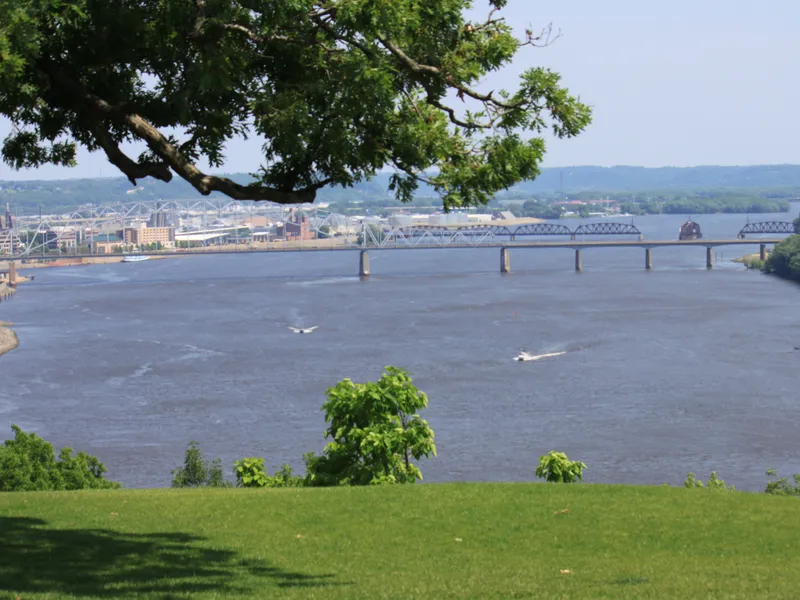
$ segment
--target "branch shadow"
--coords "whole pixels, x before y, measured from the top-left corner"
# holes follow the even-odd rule
[[[198,544],[206,538],[180,532],[170,533],[133,534],[100,529],[51,529],[44,520],[24,517],[0,517],[0,591],[14,594],[51,592],[73,596],[114,597],[144,594],[165,600],[189,593],[211,592],[227,594],[252,593],[254,588],[245,581],[253,577],[263,579],[256,584],[260,593],[265,583],[280,588],[304,588],[352,585],[335,581],[335,574],[313,575],[282,570],[259,560],[240,559],[235,551],[210,548]]]

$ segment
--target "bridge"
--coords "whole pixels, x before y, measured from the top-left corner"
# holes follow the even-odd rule
[[[760,255],[763,261],[766,257],[766,247],[780,242],[783,238],[767,238],[755,240],[738,239],[692,240],[608,240],[522,241],[511,241],[486,243],[479,247],[500,249],[500,273],[511,273],[510,255],[511,249],[568,249],[573,251],[575,256],[575,271],[582,272],[582,251],[586,249],[599,248],[636,248],[645,250],[644,267],[649,270],[653,268],[652,253],[653,248],[670,247],[700,247],[706,249],[706,268],[713,269],[713,249],[724,246],[760,245]],[[338,245],[321,246],[313,243],[305,245],[299,244],[278,246],[261,249],[246,247],[242,248],[197,250],[165,250],[146,252],[133,252],[111,255],[84,255],[85,259],[106,258],[110,256],[133,256],[174,257],[198,255],[243,254],[261,254],[295,252],[359,252],[359,276],[368,278],[371,273],[369,255],[370,250],[381,251],[423,249],[443,249],[441,245],[437,244],[423,245],[423,244],[375,247],[360,245],[350,242],[345,242]],[[7,258],[13,264],[16,259],[41,261],[64,260],[64,256],[43,255]],[[473,249],[478,247],[474,244],[450,244],[447,248]]]
[[[178,256],[182,255],[322,251],[360,251],[360,275],[369,276],[369,250],[453,248],[499,248],[501,252],[501,272],[510,272],[510,253],[512,249],[560,248],[575,251],[575,270],[582,270],[581,251],[592,248],[615,247],[631,247],[645,249],[645,268],[652,269],[652,249],[664,246],[701,246],[706,248],[706,265],[712,268],[713,248],[726,245],[760,245],[760,256],[766,259],[766,245],[778,243],[782,236],[796,232],[792,222],[772,221],[746,224],[735,239],[697,240],[646,240],[635,224],[608,220],[582,224],[572,229],[562,222],[525,222],[521,219],[436,225],[426,224],[387,227],[370,217],[355,217],[333,213],[317,207],[288,207],[265,203],[252,203],[204,198],[185,201],[136,201],[99,206],[86,205],[69,214],[20,217],[15,221],[15,229],[0,232],[9,236],[9,240],[0,239],[0,261],[31,260],[46,261],[77,257],[76,232],[95,232],[80,240],[91,241],[93,235],[133,226],[146,220],[162,225],[210,231],[236,230],[236,235],[229,235],[231,248],[214,248],[127,252],[120,255]],[[238,235],[239,227],[248,227],[256,233],[259,227],[288,221],[292,214],[302,214],[307,218],[308,229],[317,239],[296,241],[276,240],[260,247],[243,244]],[[62,247],[62,242],[70,242],[76,254],[52,251]],[[758,234],[770,236],[762,239],[744,237]],[[612,239],[616,237],[636,237],[632,240]]]
[[[748,223],[740,230],[738,237],[743,240],[747,234],[789,234],[800,233],[800,229],[792,222],[780,221],[764,221],[766,222]]]
[[[391,246],[450,246],[462,244],[471,245],[485,245],[495,243],[500,239],[514,241],[519,237],[554,236],[566,236],[575,241],[580,236],[636,235],[642,237],[641,231],[632,224],[605,221],[579,225],[574,231],[564,225],[544,222],[513,225],[494,224],[421,225],[383,229],[376,225],[362,224],[360,232],[364,245],[383,248]]]

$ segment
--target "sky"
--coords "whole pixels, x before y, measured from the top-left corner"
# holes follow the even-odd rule
[[[571,92],[594,108],[593,123],[578,137],[566,140],[548,139],[544,168],[583,165],[693,166],[701,165],[800,164],[800,118],[797,113],[800,97],[800,39],[795,30],[800,20],[800,3],[793,0],[772,0],[760,3],[742,0],[673,0],[669,2],[643,2],[639,0],[511,0],[500,14],[522,34],[528,26],[537,31],[550,23],[562,36],[546,48],[522,48],[511,66],[487,79],[485,89],[499,88],[514,89],[519,72],[534,65],[555,69]],[[0,162],[0,180],[49,179],[120,176],[103,154],[80,151],[76,168],[47,167],[36,170],[15,171]],[[233,140],[226,151],[228,160],[220,172],[253,172],[259,167],[260,141]],[[473,11],[476,17],[485,13],[485,0],[478,0]],[[0,140],[9,132],[9,123],[0,119]]]

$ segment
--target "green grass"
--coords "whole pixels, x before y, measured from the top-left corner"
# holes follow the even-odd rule
[[[132,597],[167,599],[184,597],[211,598],[439,599],[562,598],[795,598],[800,587],[800,508],[796,498],[659,487],[539,484],[451,484],[363,488],[256,490],[149,490],[0,494],[0,598],[109,598]]]

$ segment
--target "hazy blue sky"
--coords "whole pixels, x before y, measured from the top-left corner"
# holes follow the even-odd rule
[[[563,35],[547,49],[523,48],[513,66],[487,83],[492,86],[513,88],[516,74],[527,66],[542,65],[560,72],[569,89],[594,107],[594,123],[576,139],[549,141],[545,166],[590,165],[616,165],[671,166],[800,163],[800,118],[796,108],[800,103],[800,36],[796,35],[800,17],[800,3],[789,0],[773,0],[761,3],[742,0],[674,0],[662,3],[627,0],[571,0],[511,0],[502,14],[521,32],[530,24],[535,31],[551,22]],[[75,169],[54,168],[17,172],[0,163],[0,179],[25,179],[112,176],[120,175],[102,154],[81,153]],[[259,141],[236,141],[229,146],[224,172],[253,171],[258,167]],[[8,132],[8,124],[0,120],[0,138]]]

